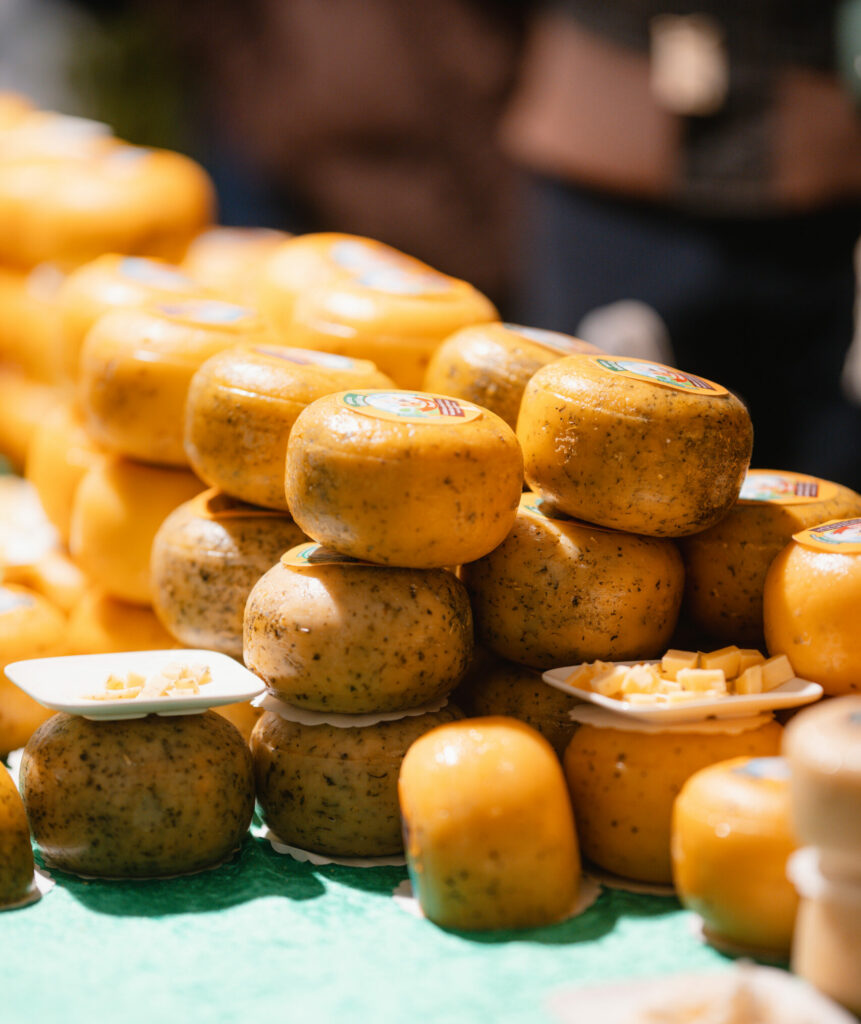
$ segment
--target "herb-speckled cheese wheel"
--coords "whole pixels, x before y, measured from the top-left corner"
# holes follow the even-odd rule
[[[781,758],[742,758],[722,762],[701,770],[687,780],[675,802],[672,820],[672,853],[674,882],[682,904],[702,917],[707,933],[719,945],[722,941],[784,955],[789,952],[798,900],[786,873],[787,860],[798,844],[790,824],[788,764]]]
[[[303,725],[285,720],[273,712],[265,712],[252,733],[251,743],[259,801],[269,828],[282,840],[294,846],[333,856],[385,856],[399,853],[403,847],[397,789],[398,772],[407,749],[423,732],[461,717],[459,710],[450,706],[439,711],[357,728],[339,728],[328,725]]]
[[[231,301],[256,306],[259,300],[259,280],[266,262],[291,236],[284,232],[265,228],[215,227],[196,237],[189,246],[181,266],[183,271],[206,288]]]
[[[69,616],[67,641],[68,653],[74,655],[124,652],[144,650],[163,650],[184,646],[164,628],[150,608],[117,599],[92,587],[80,600]]]
[[[286,511],[284,472],[288,435],[299,413],[315,399],[348,388],[386,388],[394,384],[371,363],[315,351],[273,346],[258,346],[227,350],[205,361],[192,378],[188,394],[185,423],[185,450],[195,473],[212,485],[248,502]]]
[[[26,746],[21,766],[21,791],[32,832],[47,862],[63,870],[108,878],[156,877],[197,871],[220,863],[238,847],[250,824],[254,805],[253,770],[249,750],[238,731],[226,720],[210,711],[202,715],[152,716],[128,721],[98,722],[64,714],[55,715],[37,731]]]
[[[251,507],[211,489],[175,509],[163,522],[152,543],[151,572],[154,609],[162,623],[177,639],[190,646],[217,650],[241,659],[243,648],[243,617],[248,596],[255,584],[278,560],[285,551],[307,539],[289,516]]]
[[[351,564],[309,565],[301,568],[279,563],[269,570],[252,589],[245,611],[244,658],[246,665],[266,682],[269,689],[284,701],[300,707],[345,713],[371,713],[419,707],[448,694],[462,677],[472,656],[472,620],[468,598],[462,584],[447,570],[421,570]]]
[[[511,527],[522,488],[522,457],[513,431],[495,414],[459,400],[419,392],[397,391],[364,391],[333,394],[311,404],[296,420],[287,445],[286,494],[291,513],[307,535],[341,553],[387,565],[421,568],[452,566],[479,558],[501,543]]]
[[[542,670],[592,660],[626,660],[657,657],[666,648],[675,627],[681,602],[684,576],[681,558],[673,542],[607,530],[546,512],[546,505],[533,494],[524,494],[511,532],[493,552],[459,570],[472,602],[477,639],[504,658]]]
[[[599,353],[598,347],[566,334],[505,323],[487,323],[463,328],[446,339],[432,355],[423,386],[427,390],[465,399],[490,409],[515,429],[523,393],[527,382],[543,366],[575,353]]]
[[[517,430],[524,454],[526,480],[533,489],[565,513],[602,525],[650,536],[682,536],[708,528],[725,516],[737,499],[751,455],[753,434],[749,413],[742,402],[720,386],[667,367],[637,359],[578,355],[547,365],[537,372],[525,389]]]
[[[0,908],[22,902],[32,893],[34,882],[34,862],[27,819],[23,804],[10,774],[0,764]]]
[[[540,926],[559,920],[572,910],[579,889],[580,862],[574,821],[561,767],[550,745],[533,729],[514,719],[490,716],[442,726],[417,740],[409,750],[401,768],[399,789],[408,864],[413,887],[426,916],[443,927],[470,930]]]

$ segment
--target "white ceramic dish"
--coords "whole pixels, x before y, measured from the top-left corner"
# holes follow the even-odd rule
[[[174,649],[170,650],[98,654],[24,660],[7,665],[5,671],[9,679],[40,704],[51,709],[98,720],[124,720],[146,717],[149,713],[165,716],[202,713],[210,708],[252,699],[264,690],[263,682],[236,660],[220,652],[198,649]],[[209,666],[212,681],[202,686],[198,694],[140,699],[88,699],[83,695],[100,691],[110,674],[123,676],[132,671],[147,675],[173,663]]]
[[[574,665],[550,670],[542,674],[544,681],[563,692],[621,715],[641,721],[664,724],[695,721],[707,718],[731,718],[754,715],[763,712],[800,706],[817,701],[823,694],[823,689],[819,684],[795,677],[773,690],[764,693],[692,700],[681,703],[660,703],[656,701],[654,705],[632,704],[570,685],[565,680],[580,666]],[[659,662],[627,661],[615,663],[623,665],[648,664],[659,664]]]

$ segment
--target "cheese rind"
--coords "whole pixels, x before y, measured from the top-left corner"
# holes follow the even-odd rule
[[[0,908],[17,903],[27,898],[32,891],[34,883],[34,862],[27,819],[23,804],[10,774],[0,765]]]

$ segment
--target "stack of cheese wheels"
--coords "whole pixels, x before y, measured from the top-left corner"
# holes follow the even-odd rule
[[[190,277],[209,290],[233,302],[255,306],[259,305],[259,280],[267,260],[291,236],[284,232],[261,228],[216,227],[203,232],[192,241],[181,264],[182,270]]]

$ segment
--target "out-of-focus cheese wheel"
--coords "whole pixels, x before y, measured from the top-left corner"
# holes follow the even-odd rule
[[[234,496],[265,507],[286,510],[284,473],[288,435],[299,413],[313,401],[328,394],[350,388],[386,388],[394,384],[370,362],[315,351],[273,346],[257,346],[232,349],[207,359],[193,376],[188,393],[185,423],[185,451],[192,466],[200,478]]]
[[[184,646],[165,629],[151,609],[114,598],[98,589],[90,587],[70,614],[68,625],[67,645],[69,654],[78,655],[178,648]]]
[[[701,916],[709,939],[778,954],[789,954],[798,899],[786,873],[787,860],[798,844],[791,827],[789,807],[789,768],[784,758],[751,758],[741,757],[700,770],[688,779],[675,801],[672,820],[672,853],[674,881],[681,903]]]
[[[30,739],[21,764],[21,790],[31,830],[47,862],[63,870],[101,877],[152,877],[188,873],[219,864],[237,848],[250,823],[254,805],[253,773],[249,750],[238,731],[222,717],[208,711],[204,714],[166,717],[152,715],[129,721],[99,722],[64,714],[56,714]]]
[[[203,489],[203,484],[190,472],[144,465],[118,457],[106,457],[88,470],[77,490],[72,511],[70,535],[70,553],[98,587],[117,598],[142,605],[151,605],[150,557],[153,539],[159,527],[169,513]]]
[[[0,908],[25,901],[32,894],[34,883],[34,865],[29,828],[23,803],[10,774],[0,764]]]
[[[66,621],[62,613],[41,595],[17,585],[3,584],[0,588],[0,757],[25,744],[33,731],[53,713],[37,703],[5,677],[5,666],[19,660],[53,656],[65,653]]]
[[[770,654],[787,654],[797,676],[818,682],[832,696],[861,692],[861,634],[858,611],[861,606],[861,517],[828,522],[799,532],[772,562],[766,577],[763,594],[763,614],[765,639]]]
[[[283,841],[300,848],[333,856],[352,857],[397,855],[403,848],[397,789],[398,772],[407,749],[423,732],[461,717],[459,710],[450,706],[439,711],[356,728],[339,728],[329,725],[304,725],[285,720],[273,712],[265,712],[253,730],[250,742],[254,763],[258,799],[269,827]]]
[[[37,492],[30,482],[12,475],[0,476],[0,576],[7,571],[17,571],[38,563],[59,549],[59,537],[56,529],[47,518],[41,505]]]
[[[49,551],[35,562],[3,565],[0,558],[0,579],[5,583],[17,583],[41,594],[67,615],[76,607],[88,588],[89,582],[86,576],[62,549],[57,548]]]
[[[564,763],[583,855],[603,869],[623,877],[653,883],[671,883],[672,877],[670,846],[672,805],[685,782],[697,771],[722,760],[744,756],[767,757],[779,755],[782,728],[769,714],[749,718],[717,719],[674,725],[656,725],[637,721],[589,704],[571,712],[580,724],[565,752]]]
[[[660,364],[624,357],[575,355],[542,367],[527,384],[516,431],[524,452],[525,476],[532,489],[566,513],[609,527],[652,536],[680,536],[704,530],[722,518],[736,501],[751,457],[753,431],[745,404],[721,386]]]
[[[426,390],[465,399],[490,409],[515,429],[524,389],[529,379],[544,365],[575,353],[600,353],[597,347],[567,334],[506,323],[486,323],[463,328],[446,339],[432,355],[425,377],[424,386]]]
[[[0,144],[0,163],[46,161],[66,165],[74,161],[87,161],[107,153],[118,147],[120,143],[112,134],[109,126],[99,121],[47,111],[20,108],[16,111],[13,106],[11,110],[12,120],[3,125],[4,113],[0,108],[0,128],[4,129]]]
[[[25,96],[9,91],[0,91],[0,130],[5,131],[22,121],[34,109],[31,103]]]
[[[496,415],[470,403],[422,392],[363,390],[337,393],[315,401],[298,416],[289,436],[286,465],[286,496],[291,513],[307,535],[339,552],[383,564],[419,568],[452,566],[481,557],[499,544],[511,528],[522,488],[522,457],[513,431]]]
[[[690,620],[718,641],[751,647],[762,646],[762,606],[765,577],[772,560],[791,539],[794,533],[828,520],[861,514],[861,495],[843,486],[811,476],[781,471],[749,470],[736,505],[724,519],[707,530],[680,540],[680,549],[685,563],[686,577],[684,608]]]
[[[101,316],[85,338],[80,365],[80,395],[88,429],[99,443],[110,449],[133,458],[164,465],[188,465],[183,440],[186,395],[193,374],[205,360],[223,350],[241,344],[259,342],[264,338],[262,323],[255,312],[245,307],[210,299],[163,303],[146,310],[117,310]]]
[[[526,724],[509,718],[491,716],[441,726],[417,740],[407,753],[400,772],[399,790],[408,865],[413,887],[426,916],[443,927],[468,930],[529,927],[553,923],[571,911],[579,889],[580,863],[574,820],[560,764],[548,742]]]
[[[60,324],[56,301],[58,290],[63,280],[63,274],[52,264],[43,264],[30,271],[24,271],[0,267],[0,361],[11,364],[19,368],[31,378],[51,384],[61,383],[64,378],[62,361]]]
[[[478,640],[506,659],[541,669],[597,660],[631,660],[660,656],[672,636],[681,603],[684,577],[681,557],[672,541],[638,536],[596,527],[553,512],[532,493],[522,497],[513,528],[503,542],[487,555],[459,570],[471,598]]]
[[[280,699],[299,707],[345,713],[371,713],[419,707],[449,693],[464,674],[472,654],[472,619],[468,598],[462,584],[448,570],[421,570],[350,564],[306,564],[300,568],[292,551],[258,581],[247,600],[244,630],[244,661]]]
[[[176,508],[163,522],[153,541],[151,560],[154,611],[169,632],[188,646],[214,649],[241,659],[243,647],[243,617],[248,596],[255,584],[277,561],[284,552],[305,540],[305,536],[289,516],[249,506],[211,489]]]
[[[214,227],[200,234],[191,242],[182,264],[184,272],[210,290],[231,301],[256,306],[259,300],[259,282],[265,263],[281,245],[292,236],[284,232],[264,228]]]
[[[58,403],[66,400],[63,392],[56,387],[29,378],[20,371],[0,366],[0,456],[6,457],[15,471],[23,471],[30,442],[37,429],[51,409]]]

